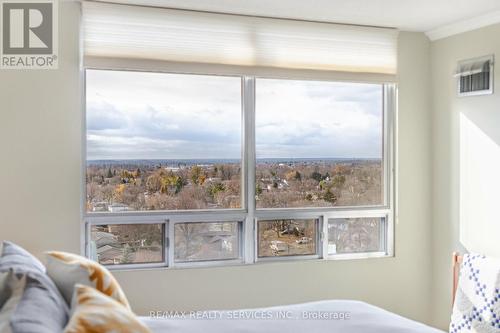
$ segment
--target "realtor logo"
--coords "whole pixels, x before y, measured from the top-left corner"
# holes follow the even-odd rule
[[[57,68],[57,41],[57,0],[40,0],[25,2],[10,0],[0,0],[1,36],[0,67],[6,69],[53,69]]]

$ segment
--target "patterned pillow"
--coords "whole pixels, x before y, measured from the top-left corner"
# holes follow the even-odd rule
[[[486,257],[481,255],[473,254],[465,254],[461,265],[459,281],[450,326],[449,333],[496,333],[500,332],[500,260]]]
[[[72,316],[63,333],[88,333],[86,332],[101,333],[117,332],[124,333],[150,333],[150,330],[143,324],[138,319],[130,310],[111,298],[91,287],[77,284],[74,289],[74,294],[72,304]]]
[[[124,293],[116,280],[108,270],[103,266],[95,262],[81,256],[69,253],[52,251],[47,253],[47,273],[56,284],[66,300],[68,304],[71,304],[71,299],[73,295],[73,289],[76,284],[80,284],[90,286],[111,297],[122,304],[130,310],[130,306],[126,298]]]

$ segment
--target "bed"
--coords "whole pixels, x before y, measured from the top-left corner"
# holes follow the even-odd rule
[[[251,332],[274,333],[304,333],[332,333],[336,332],[347,333],[442,333],[444,332],[363,302],[348,300],[328,300],[308,303],[256,309],[231,311],[188,313],[175,313],[170,316],[160,314],[158,318],[148,317],[141,317],[142,321],[155,333],[173,332],[180,333],[193,333],[197,332],[210,333],[226,333]],[[192,318],[197,314],[201,319]]]
[[[261,333],[300,333],[333,333],[337,332],[346,333],[442,333],[445,332],[360,301],[346,300],[328,300],[316,302],[264,308],[228,311],[213,311],[186,313],[157,313],[156,317],[141,317],[140,320],[144,323],[155,333],[173,332],[180,333],[195,333],[199,332],[208,333]],[[452,259],[453,275],[453,302],[457,292],[460,268],[463,257],[454,252]]]

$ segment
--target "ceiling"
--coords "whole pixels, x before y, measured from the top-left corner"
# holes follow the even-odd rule
[[[310,20],[354,24],[393,27],[407,31],[416,31],[427,32],[480,16],[489,15],[493,12],[500,12],[500,0],[495,0],[107,0],[107,2],[114,2],[164,7],[252,15]]]

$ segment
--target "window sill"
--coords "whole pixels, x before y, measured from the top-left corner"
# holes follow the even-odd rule
[[[325,263],[337,261],[356,260],[370,259],[393,258],[396,256],[395,255],[382,252],[373,252],[369,253],[359,253],[335,255],[331,255],[325,258],[309,258],[311,259],[299,258],[295,259],[290,257],[284,258],[269,258],[265,260],[260,260],[256,262],[246,263],[240,260],[215,261],[184,263],[178,263],[173,266],[167,266],[163,264],[131,264],[116,266],[107,265],[106,268],[114,272],[139,271],[162,270],[179,270],[205,268],[219,268],[234,267],[275,264],[294,263]]]

